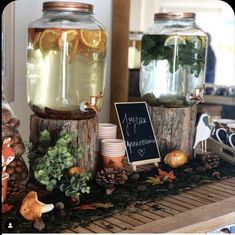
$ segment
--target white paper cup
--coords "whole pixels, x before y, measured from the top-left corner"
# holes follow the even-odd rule
[[[101,140],[101,155],[104,156],[121,156],[125,155],[125,141],[121,139],[105,139]]]
[[[116,124],[108,123],[98,123],[98,134],[97,147],[97,151],[101,151],[101,140],[106,139],[115,139],[117,135],[117,126]]]

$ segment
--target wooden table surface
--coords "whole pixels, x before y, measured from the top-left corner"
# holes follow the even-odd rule
[[[131,211],[127,209],[121,212],[115,214],[110,217],[99,219],[87,226],[79,226],[75,228],[68,228],[60,232],[63,233],[204,233],[225,226],[235,223],[235,177],[222,180],[212,183],[204,184],[196,188],[185,191],[177,195],[170,195],[161,200],[157,199],[155,202],[143,203],[136,207],[136,211]],[[143,170],[149,166],[143,166],[138,169]],[[127,171],[131,170],[129,166],[127,166]],[[156,206],[161,209],[156,210]]]

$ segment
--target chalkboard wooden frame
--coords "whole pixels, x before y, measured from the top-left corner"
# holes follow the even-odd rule
[[[126,153],[128,161],[128,163],[132,165],[134,171],[136,171],[136,166],[140,165],[149,164],[153,163],[156,167],[161,160],[161,156],[152,124],[150,117],[148,108],[146,102],[140,102],[116,102],[114,103],[117,116],[123,139],[125,140],[126,149]],[[138,115],[140,112],[141,116]],[[148,148],[145,147],[148,146]]]

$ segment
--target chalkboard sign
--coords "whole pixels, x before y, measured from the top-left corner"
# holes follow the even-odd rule
[[[129,164],[134,162],[138,164],[135,165],[141,165],[142,160],[144,164],[158,162],[160,161],[160,155],[155,135],[153,129],[148,110],[146,102],[119,102],[115,103],[115,107],[117,114],[123,138],[126,144],[126,152]]]

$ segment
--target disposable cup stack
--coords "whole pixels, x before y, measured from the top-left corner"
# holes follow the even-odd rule
[[[102,156],[117,157],[124,156],[125,154],[125,144],[124,140],[120,139],[105,139],[101,140],[101,154]]]
[[[101,154],[103,161],[103,165],[104,167],[119,168],[117,167],[122,168],[123,166],[123,159],[125,155],[125,144],[124,140],[120,139],[104,139],[102,140],[101,141]]]
[[[98,126],[98,137],[97,146],[97,150],[100,151],[101,140],[106,139],[116,139],[117,133],[117,126],[116,124],[108,123],[99,123]]]

